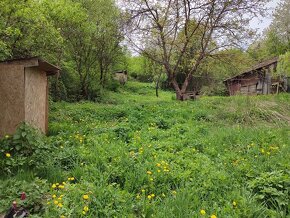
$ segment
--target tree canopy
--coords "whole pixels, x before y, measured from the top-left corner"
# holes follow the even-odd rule
[[[62,70],[60,75],[50,81],[51,95],[54,100],[94,100],[100,97],[106,88],[116,90],[117,85],[112,79],[114,71],[128,70],[133,79],[149,82],[155,82],[156,87],[174,87],[177,99],[183,100],[183,94],[190,90],[199,90],[203,88],[218,84],[227,77],[237,74],[254,63],[274,56],[285,55],[281,58],[284,66],[287,61],[287,53],[290,49],[290,40],[289,17],[290,3],[286,0],[282,0],[278,5],[273,14],[273,22],[260,38],[247,49],[246,41],[253,38],[254,33],[249,27],[249,21],[254,17],[265,12],[265,3],[269,0],[211,0],[207,1],[171,0],[118,0],[117,3],[113,0],[1,0],[0,5],[0,60],[35,56],[39,56],[59,66]],[[140,56],[132,56],[131,54],[139,53]]]
[[[118,56],[123,55],[120,44],[122,37],[119,19],[119,10],[113,0],[98,0],[94,1],[86,0],[45,0],[41,1],[35,0],[4,0],[0,2],[0,60],[36,56],[40,56],[55,64],[59,65],[62,69],[61,76],[58,76],[56,80],[52,81],[52,89],[53,95],[56,99],[69,98],[77,100],[82,99],[93,99],[97,96],[101,89],[107,85],[110,80],[112,68],[119,61]]]
[[[164,67],[167,77],[175,90],[177,99],[183,99],[183,95],[186,91],[193,75],[195,74],[203,61],[208,57],[213,55],[219,50],[236,45],[240,40],[251,36],[252,32],[247,27],[249,20],[258,13],[263,13],[264,5],[266,1],[262,0],[249,1],[245,0],[234,1],[230,0],[222,1],[215,0],[209,1],[191,1],[165,0],[161,1],[141,0],[123,0],[125,13],[130,15],[130,23],[129,30],[131,34],[128,39],[135,49],[141,51],[147,56]],[[186,76],[181,86],[176,81],[177,70],[182,66],[187,68]],[[185,60],[189,60],[186,64]]]

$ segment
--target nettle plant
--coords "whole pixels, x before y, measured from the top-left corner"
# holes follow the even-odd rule
[[[249,186],[255,194],[256,199],[262,203],[270,209],[277,209],[283,211],[287,214],[290,212],[288,207],[289,199],[290,175],[288,171],[284,171],[276,171],[261,173],[261,175],[249,182]]]
[[[45,143],[45,137],[37,130],[33,128],[28,125],[23,123],[19,127],[13,136],[5,135],[0,141],[0,153],[4,158],[0,158],[0,166],[3,170],[3,172],[8,173],[13,173],[22,168],[32,168],[41,166],[44,161],[46,155],[50,150],[50,146]]]

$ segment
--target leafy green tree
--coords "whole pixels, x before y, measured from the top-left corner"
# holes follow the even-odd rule
[[[122,40],[122,35],[120,30],[119,11],[113,0],[98,0],[94,1],[88,0],[4,0],[0,2],[0,60],[34,56],[40,56],[61,67],[63,72],[51,81],[51,86],[54,99],[66,99],[66,96],[75,100],[83,99],[92,99],[98,95],[98,90],[105,86],[106,82],[111,78],[108,73],[112,71],[112,66],[117,62],[118,56],[122,55],[120,43]]]
[[[290,2],[287,0],[282,0],[278,5],[273,14],[273,20],[269,28],[265,31],[263,36],[249,47],[248,51],[251,55],[256,61],[261,61],[274,56],[278,56],[285,53],[290,50],[290,25],[289,27],[290,19]]]
[[[283,76],[290,77],[290,50],[288,53],[287,51],[284,55],[280,55],[279,58],[279,62],[277,68],[277,72],[278,74]]]
[[[50,17],[54,22],[55,26],[59,29],[64,39],[64,45],[61,53],[58,59],[61,65],[64,66],[66,72],[66,76],[72,78],[68,80],[66,79],[70,84],[73,81],[78,83],[79,90],[77,98],[92,99],[96,96],[101,83],[103,87],[106,80],[106,76],[115,60],[118,53],[117,51],[120,47],[119,45],[121,38],[117,23],[118,11],[113,1],[108,1],[100,0],[96,1],[82,0],[75,1],[57,0],[43,2],[49,12]]]
[[[278,5],[273,15],[273,21],[270,27],[269,38],[274,37],[275,40],[272,40],[277,43],[278,43],[277,48],[280,54],[285,53],[285,52],[290,50],[290,1],[286,0],[282,0]]]
[[[30,56],[41,56],[50,59],[57,50],[62,42],[62,38],[58,31],[50,20],[46,17],[45,10],[39,1],[31,0],[2,0],[0,3],[0,60],[25,57]]]
[[[197,72],[202,63],[208,57],[214,54],[224,48],[236,45],[242,39],[252,36],[252,31],[246,27],[251,17],[263,12],[263,8],[266,1],[262,0],[234,0],[218,1],[220,0],[202,1],[204,0],[192,1],[163,0],[158,1],[150,0],[123,0],[126,15],[130,13],[131,17],[128,38],[129,43],[152,60],[163,65],[168,79],[174,88],[177,100],[183,100],[189,84],[193,77]],[[188,58],[188,51],[192,59],[186,64],[188,69],[184,80],[180,86],[177,81],[177,74],[180,68]]]

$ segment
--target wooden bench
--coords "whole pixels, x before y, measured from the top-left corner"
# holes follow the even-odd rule
[[[191,99],[196,100],[197,98],[197,92],[193,91],[187,91],[189,92],[185,92],[183,95],[183,99],[181,100],[187,100]]]

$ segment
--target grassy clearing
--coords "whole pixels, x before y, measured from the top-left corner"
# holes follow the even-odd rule
[[[289,190],[290,186],[289,169],[290,121],[290,95],[265,96],[247,97],[243,96],[229,97],[204,97],[197,101],[178,102],[174,100],[174,93],[161,91],[159,99],[154,96],[156,90],[149,84],[135,83],[131,82],[117,92],[108,94],[101,103],[82,102],[74,104],[68,103],[54,103],[51,108],[49,137],[39,139],[44,144],[31,143],[30,139],[23,143],[25,137],[20,137],[22,145],[31,144],[38,149],[42,159],[34,151],[32,156],[26,157],[24,167],[17,166],[17,150],[10,150],[11,158],[5,157],[1,164],[5,170],[0,184],[0,188],[9,187],[14,191],[0,193],[0,207],[2,211],[19,192],[25,190],[31,198],[26,204],[42,217],[212,217],[279,217],[289,217]],[[15,136],[2,140],[2,144],[15,144]],[[39,161],[28,168],[26,162],[31,163]],[[27,188],[27,182],[35,188]],[[12,163],[6,164],[7,159]]]

